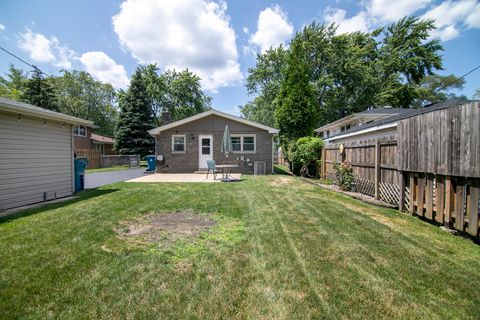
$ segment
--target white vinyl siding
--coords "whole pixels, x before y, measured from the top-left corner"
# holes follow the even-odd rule
[[[72,194],[72,125],[46,120],[44,126],[44,120],[40,118],[21,116],[19,122],[17,115],[1,112],[0,114],[0,211],[15,207],[44,201],[45,191],[47,200],[68,196]]]

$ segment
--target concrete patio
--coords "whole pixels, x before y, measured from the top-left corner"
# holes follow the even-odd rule
[[[213,178],[213,174],[209,174],[208,179],[206,179],[206,174],[202,173],[184,173],[172,174],[160,173],[156,173],[125,181],[128,182],[155,183],[192,183],[196,182],[205,183],[222,182],[221,179],[222,175],[217,173],[217,178],[215,181]],[[239,180],[241,179],[241,174],[228,174],[232,179]]]

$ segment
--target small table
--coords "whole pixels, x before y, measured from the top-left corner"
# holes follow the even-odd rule
[[[230,164],[226,164],[224,165],[216,165],[216,168],[222,169],[222,181],[224,182],[228,182],[235,181],[235,179],[232,179],[229,175],[229,169],[232,168],[238,168],[239,166],[240,165]]]

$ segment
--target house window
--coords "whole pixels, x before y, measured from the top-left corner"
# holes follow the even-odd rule
[[[233,152],[237,152],[252,153],[256,152],[256,136],[254,135],[233,135],[231,136],[232,148]]]
[[[177,153],[184,153],[186,148],[185,147],[186,136],[184,135],[173,135],[172,138],[172,152]]]
[[[238,137],[231,137],[232,149],[234,151],[240,151],[242,150],[241,145],[241,137],[237,136]]]
[[[106,153],[104,151],[104,146],[103,144],[95,143],[94,142],[93,147],[95,151],[99,151],[102,154]]]
[[[78,136],[82,136],[84,137],[86,136],[86,132],[87,130],[85,126],[79,125],[75,125],[74,130],[74,135]]]

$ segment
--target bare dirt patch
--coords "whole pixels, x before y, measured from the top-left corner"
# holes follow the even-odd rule
[[[283,186],[288,184],[291,183],[291,178],[284,176],[278,176],[280,177],[276,177],[270,181],[270,185],[275,186]]]
[[[135,240],[145,243],[161,243],[167,246],[172,244],[178,240],[198,237],[201,233],[206,231],[217,224],[217,222],[203,215],[196,214],[192,211],[178,211],[171,213],[157,213],[146,216],[141,221],[133,222],[123,222],[116,231],[119,236],[123,238]]]

